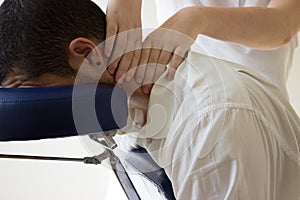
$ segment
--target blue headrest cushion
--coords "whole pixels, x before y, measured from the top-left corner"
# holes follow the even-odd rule
[[[110,85],[83,85],[81,86],[54,87],[34,88],[20,88],[10,89],[0,88],[0,141],[13,141],[32,140],[61,137],[74,136],[85,134],[103,132],[121,128],[126,125],[128,112],[127,107],[127,97],[124,91],[117,87]],[[97,124],[90,122],[88,115],[91,109],[86,109],[89,111],[82,117],[78,117],[76,125],[74,118],[74,108],[81,107],[76,111],[76,115],[80,115],[81,111],[86,111],[85,106],[92,106],[84,104],[90,103],[90,99],[94,99],[94,105],[92,105],[95,111],[97,120]],[[76,95],[72,92],[76,90]],[[78,123],[81,126],[78,129]]]

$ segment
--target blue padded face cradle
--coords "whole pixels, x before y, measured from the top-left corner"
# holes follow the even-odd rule
[[[127,97],[124,91],[111,85],[83,85],[81,86],[54,87],[36,88],[20,88],[10,89],[0,88],[0,141],[13,141],[32,140],[72,136],[84,134],[95,133],[118,129],[126,125],[128,112],[127,107]],[[74,122],[72,106],[74,106],[74,100],[84,111],[86,102],[90,102],[91,97],[95,102],[94,107],[99,124],[89,123],[89,118],[79,118],[84,120],[85,127],[81,127],[79,132]],[[75,87],[76,89],[76,96],[72,95]],[[94,91],[97,86],[96,92]]]
[[[82,86],[33,88],[13,89],[8,89],[0,88],[0,141],[19,141],[43,139],[73,136],[79,135],[113,130],[121,128],[126,125],[128,113],[127,100],[127,96],[125,92],[119,88],[111,85],[80,85]],[[157,186],[167,199],[175,199],[171,183],[162,168],[161,170],[144,149],[138,149],[130,152],[127,162],[134,166],[140,172],[144,174],[151,182]],[[89,113],[94,111],[98,123],[91,122],[93,117],[89,118]],[[94,103],[91,110],[90,102]],[[76,115],[84,115],[78,117],[75,121]],[[120,173],[116,173],[118,177],[121,178]]]

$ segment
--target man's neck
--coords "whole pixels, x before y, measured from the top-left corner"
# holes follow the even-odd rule
[[[8,74],[8,75],[2,83],[1,86],[4,88],[20,88],[37,87],[41,87],[60,86],[64,86],[73,85],[75,80],[74,76],[67,77],[63,77],[52,74],[47,73],[42,75],[37,78],[32,79],[28,79],[27,76],[22,73],[16,73],[15,71]]]

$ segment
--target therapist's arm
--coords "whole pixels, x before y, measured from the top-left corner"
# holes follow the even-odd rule
[[[267,8],[255,7],[233,8],[200,7],[191,7],[186,10],[181,12],[193,13],[195,20],[198,19],[197,28],[199,30],[199,34],[203,34],[220,40],[232,42],[259,49],[273,49],[285,44],[291,40],[297,33],[300,29],[300,0],[273,0]]]
[[[168,75],[169,79],[173,79],[176,71],[193,42],[199,34],[202,34],[217,39],[247,46],[252,48],[268,50],[277,48],[289,42],[297,33],[300,29],[300,0],[272,0],[268,7],[236,7],[232,8],[224,7],[208,7],[194,6],[181,9],[164,23],[160,28],[150,34],[146,39],[144,43],[140,64],[144,65],[152,61],[156,61],[162,66],[170,63],[170,69]],[[153,80],[161,74],[160,70],[155,69],[148,67],[139,67],[134,78],[140,83],[144,83]],[[148,84],[142,88],[146,94],[150,93],[152,84]],[[175,31],[174,32],[164,31],[166,29]],[[147,50],[152,47],[151,51]]]

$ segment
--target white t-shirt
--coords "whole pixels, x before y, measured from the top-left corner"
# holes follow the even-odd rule
[[[169,82],[164,74],[153,89],[150,99],[147,123],[140,131],[138,140],[141,146],[145,147],[149,153],[160,166],[164,168],[172,182],[175,195],[177,199],[217,199],[241,199],[245,200],[280,199],[300,199],[300,120],[280,91],[271,84],[263,76],[249,71],[246,67],[233,63],[209,57],[192,51],[178,70],[174,81]]]
[[[251,49],[241,45],[221,41],[203,35],[199,35],[196,41],[198,45],[193,45],[192,50],[200,53],[206,55],[236,63],[246,66],[263,76],[280,89],[280,90],[287,98],[286,84],[288,73],[292,64],[294,50],[298,43],[297,38],[293,39],[289,44],[275,50],[269,50],[267,51]],[[266,7],[271,0],[156,0],[159,22],[162,23],[182,8],[190,6],[210,6],[233,7],[242,7],[259,6]]]

